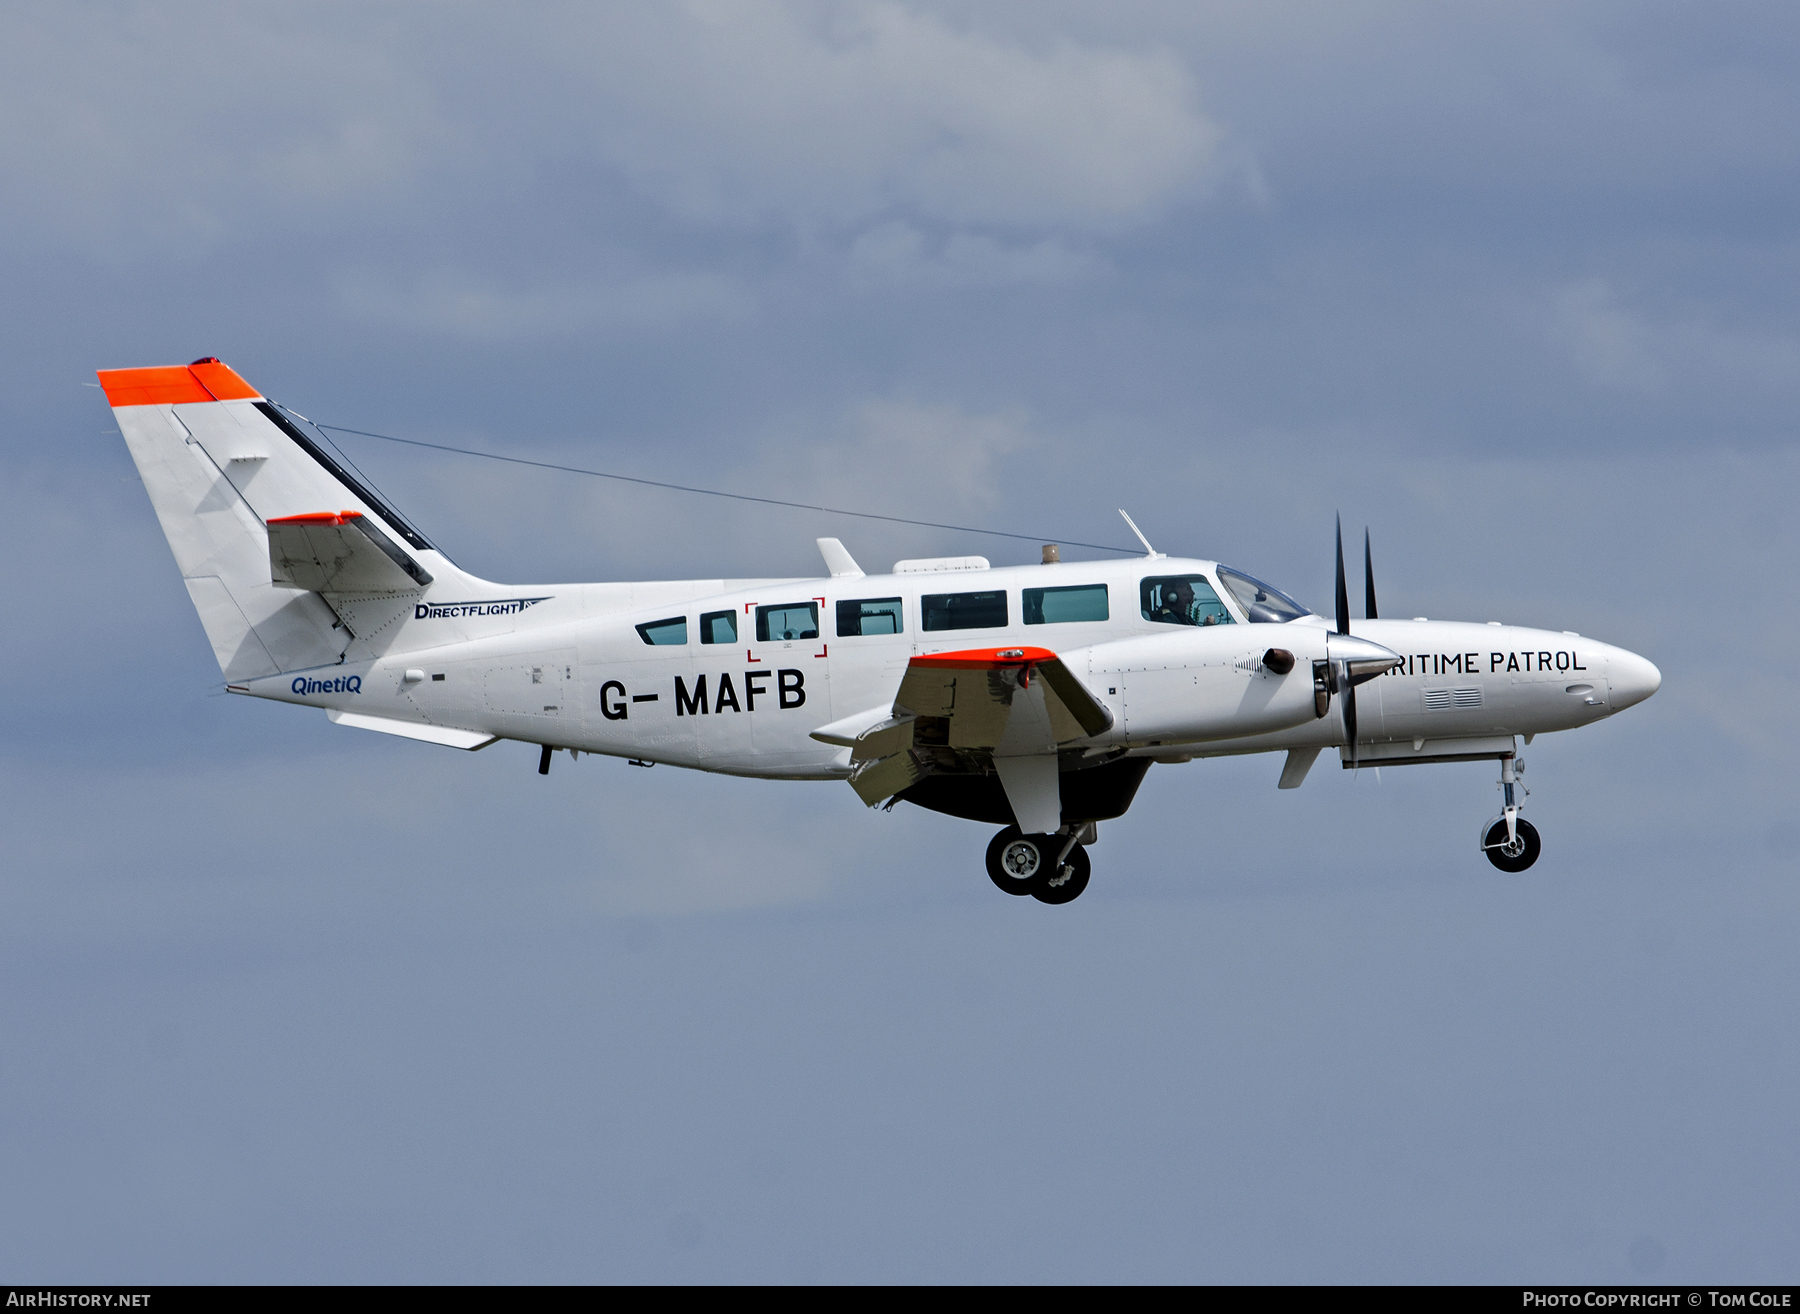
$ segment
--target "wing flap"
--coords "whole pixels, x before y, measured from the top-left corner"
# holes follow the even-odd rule
[[[870,808],[909,787],[927,774],[927,770],[911,751],[902,751],[882,759],[865,761],[855,766],[850,777],[850,784]]]

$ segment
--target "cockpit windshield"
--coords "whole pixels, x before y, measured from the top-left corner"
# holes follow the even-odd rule
[[[1217,571],[1220,581],[1244,610],[1251,623],[1284,623],[1312,613],[1287,595],[1253,577],[1228,567],[1220,566]]]

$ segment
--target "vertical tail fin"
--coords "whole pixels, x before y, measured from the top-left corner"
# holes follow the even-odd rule
[[[271,567],[270,521],[307,520],[328,512],[346,520],[365,516],[387,530],[367,535],[406,573],[395,578],[416,593],[436,575],[459,573],[419,533],[228,367],[211,357],[186,366],[104,371],[98,374],[227,682],[338,662],[352,638],[327,596],[296,585],[285,570],[279,583]],[[388,590],[399,599],[408,589]]]

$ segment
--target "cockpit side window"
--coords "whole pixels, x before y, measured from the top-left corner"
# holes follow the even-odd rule
[[[1217,571],[1221,582],[1243,609],[1251,623],[1283,623],[1312,613],[1292,598],[1255,578],[1228,567],[1220,566]]]
[[[1143,619],[1158,623],[1203,626],[1235,623],[1234,619],[1206,577],[1198,574],[1176,576],[1146,577],[1140,582],[1140,608]]]

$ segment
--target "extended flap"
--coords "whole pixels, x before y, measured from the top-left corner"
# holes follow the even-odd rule
[[[871,807],[914,784],[926,774],[926,770],[910,752],[901,752],[877,761],[864,761],[854,766],[850,779],[853,788],[867,805]]]
[[[349,510],[296,515],[267,521],[272,584],[277,586],[326,593],[363,593],[416,591],[432,583],[432,576],[359,511]]]

